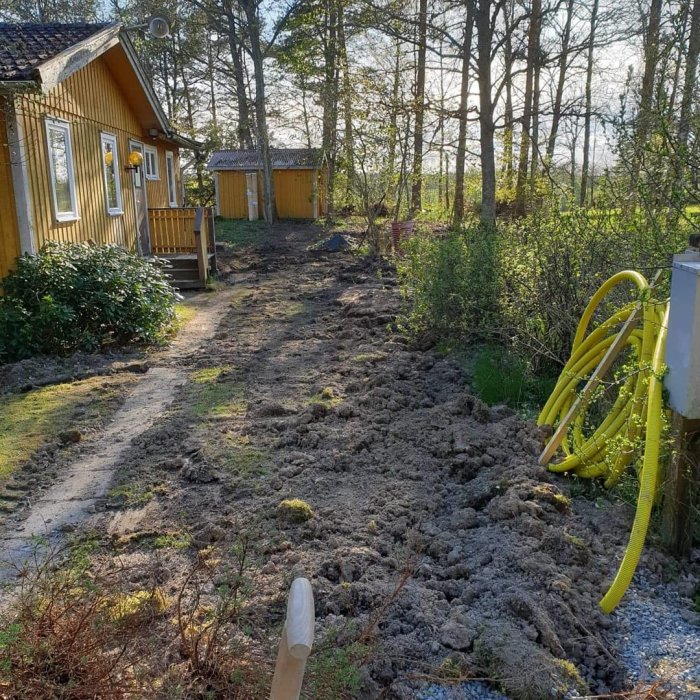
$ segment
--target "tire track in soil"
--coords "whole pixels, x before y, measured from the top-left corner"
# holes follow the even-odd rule
[[[101,435],[95,440],[70,464],[64,468],[58,478],[22,515],[22,521],[5,524],[5,531],[0,537],[3,553],[0,569],[0,581],[9,579],[24,560],[36,551],[37,538],[47,538],[49,542],[57,542],[62,531],[76,527],[94,512],[96,503],[107,493],[113,478],[132,442],[156,424],[174,398],[178,390],[186,382],[188,365],[196,358],[197,350],[213,336],[229,303],[229,295],[224,291],[217,294],[203,293],[190,297],[189,304],[198,311],[179,333],[167,349],[152,354],[149,359],[149,369],[130,392],[124,403],[115,413]]]

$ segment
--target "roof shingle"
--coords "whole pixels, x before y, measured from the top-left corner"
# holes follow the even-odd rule
[[[306,169],[320,167],[322,160],[322,150],[318,148],[271,148],[273,169]],[[207,166],[208,170],[257,170],[262,169],[262,160],[258,150],[220,150],[213,152]]]
[[[105,24],[17,24],[0,23],[0,81],[25,81],[34,79],[34,69],[38,66],[110,25]]]

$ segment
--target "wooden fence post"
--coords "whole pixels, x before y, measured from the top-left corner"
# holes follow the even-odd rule
[[[687,558],[690,554],[693,541],[693,530],[696,517],[697,500],[700,493],[700,420],[690,420],[673,411],[672,430],[674,437],[674,451],[665,480],[663,488],[662,527],[662,540],[665,547],[676,556]]]
[[[208,221],[204,214],[204,209],[198,208],[195,215],[194,230],[195,246],[197,258],[199,279],[205,286],[208,276],[209,259],[208,256],[208,242],[207,225]]]

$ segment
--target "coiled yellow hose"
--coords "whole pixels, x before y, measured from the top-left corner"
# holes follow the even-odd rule
[[[568,412],[576,399],[578,387],[596,368],[617,336],[617,329],[642,304],[641,325],[633,330],[626,342],[633,354],[633,369],[621,385],[611,409],[591,434],[585,435],[587,409],[591,402],[581,402],[576,416],[561,446],[564,453],[564,459],[547,467],[554,472],[571,471],[578,476],[586,478],[604,477],[608,489],[616,484],[634,457],[634,446],[639,438],[645,437],[644,457],[639,475],[640,487],[635,518],[628,546],[614,581],[600,603],[602,610],[609,614],[619,603],[631,581],[643,548],[659,477],[658,461],[663,412],[661,375],[663,371],[668,305],[651,299],[651,288],[644,276],[634,271],[623,271],[608,279],[593,295],[581,318],[573,344],[571,356],[538,419],[538,425],[556,426]],[[606,297],[619,285],[632,282],[638,289],[639,301],[626,305],[586,335],[593,315]]]

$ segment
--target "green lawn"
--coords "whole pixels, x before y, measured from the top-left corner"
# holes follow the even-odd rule
[[[240,220],[217,217],[215,225],[216,235],[217,241],[225,242],[235,249],[263,244],[269,237],[269,233],[266,222],[261,220],[257,221]]]

